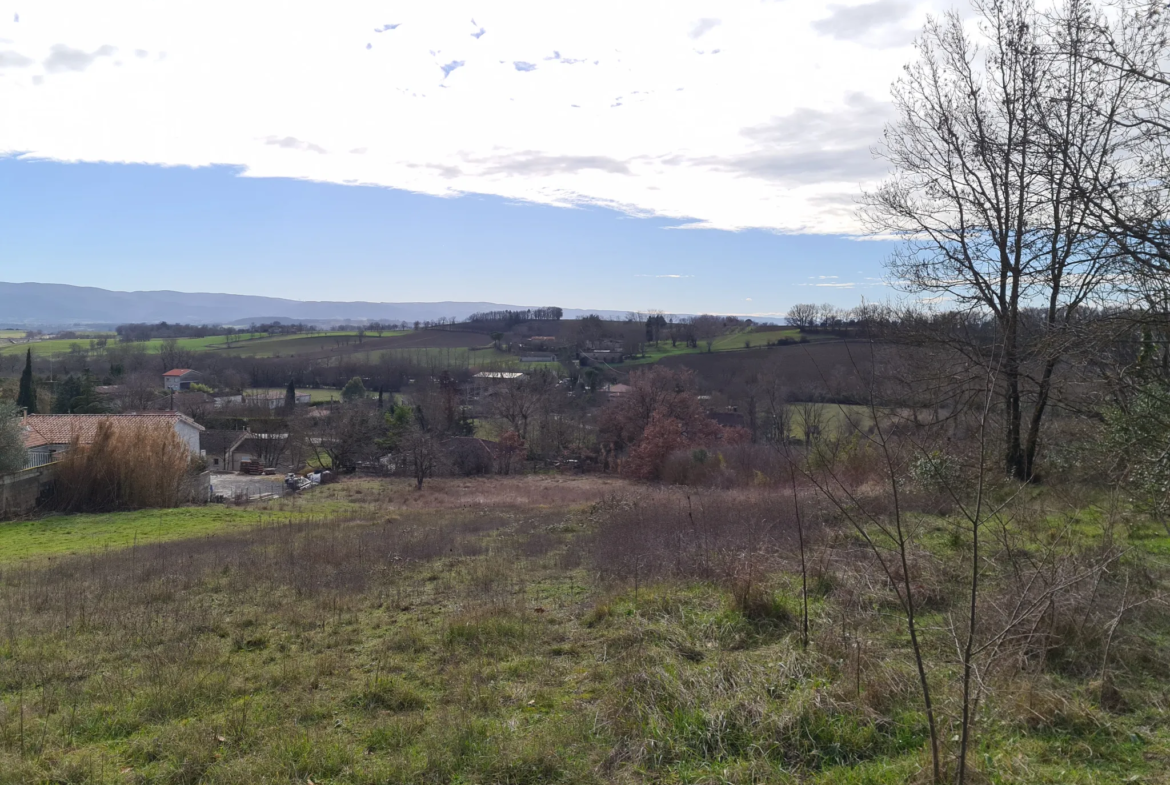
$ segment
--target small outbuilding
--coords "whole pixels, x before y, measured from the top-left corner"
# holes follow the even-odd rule
[[[169,391],[176,391],[189,390],[192,384],[202,381],[202,375],[197,371],[190,369],[173,369],[163,374],[164,388]]]

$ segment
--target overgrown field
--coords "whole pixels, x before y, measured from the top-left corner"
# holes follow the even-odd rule
[[[813,505],[808,510],[810,642],[801,647],[800,581],[791,500],[772,491],[707,492],[700,497],[597,479],[526,478],[442,482],[418,495],[391,481],[350,481],[268,510],[263,526],[67,558],[0,565],[0,783],[54,782],[89,783],[549,783],[659,782],[900,783],[925,781],[929,758],[912,662],[891,594],[854,538]],[[1044,620],[1051,628],[1045,655],[980,673],[988,681],[971,781],[1010,783],[1166,782],[1170,759],[1165,612],[1155,601],[1133,608],[1113,629],[1101,686],[1103,640],[1118,597],[1141,581],[1163,585],[1165,565],[1147,555],[1166,538],[1142,523],[1087,505],[1072,519],[1039,494],[1010,526],[1037,547],[1068,536],[1068,563],[1086,564],[1109,547],[1123,554],[1072,607],[1064,597]],[[945,564],[966,558],[940,513],[932,515],[914,566],[924,601],[922,629],[940,714],[953,714],[954,651],[949,626],[962,610],[961,593]],[[999,597],[1029,564],[990,549],[989,596]],[[327,515],[297,520],[311,508]]]

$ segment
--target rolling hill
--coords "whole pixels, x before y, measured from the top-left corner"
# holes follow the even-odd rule
[[[112,325],[136,322],[160,322],[210,324],[261,322],[269,318],[264,314],[281,314],[280,319],[322,323],[369,320],[414,322],[448,318],[463,319],[478,311],[531,308],[536,306],[499,304],[487,302],[352,302],[302,301],[258,296],[167,291],[124,292],[62,284],[0,282],[0,327],[59,327],[79,325]],[[594,313],[607,317],[622,317],[626,312],[565,308],[565,318],[572,318]]]

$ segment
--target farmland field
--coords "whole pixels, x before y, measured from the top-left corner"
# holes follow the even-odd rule
[[[688,347],[681,343],[672,347],[669,340],[660,341],[656,347],[653,343],[646,344],[645,356],[625,361],[625,365],[654,363],[666,358],[699,354],[731,352],[765,348],[769,342],[784,340],[797,341],[803,336],[798,329],[770,329],[751,328],[734,331],[715,338],[709,353],[703,341],[698,348]],[[810,341],[835,340],[830,336],[822,336],[813,334],[804,336]]]
[[[306,335],[302,334],[270,336],[263,334],[236,333],[229,344],[225,336],[219,335],[200,338],[176,338],[177,348],[193,351],[207,351],[211,350],[263,357],[300,351],[312,351],[347,344],[356,345],[357,331],[343,331]],[[85,353],[90,352],[89,338],[46,340],[4,347],[0,347],[0,354],[22,353],[31,346],[34,355],[41,356],[65,354],[75,350]],[[165,342],[165,338],[125,344],[118,343],[111,333],[106,349],[120,346],[140,349],[148,353],[159,353]],[[386,333],[387,337],[402,333]]]
[[[836,340],[735,351],[713,352],[695,352],[663,358],[660,362],[669,367],[688,367],[708,384],[719,385],[770,366],[783,376],[786,385],[795,389],[804,386],[820,386],[838,376],[855,374],[854,366],[865,370],[870,366],[869,348],[864,344]]]
[[[309,393],[311,403],[320,403],[341,400],[341,389],[302,387],[297,389],[298,394]],[[250,388],[244,391],[245,395],[265,392],[270,393],[279,393],[283,395],[287,388]],[[368,397],[376,397],[377,393],[373,391],[368,391]]]

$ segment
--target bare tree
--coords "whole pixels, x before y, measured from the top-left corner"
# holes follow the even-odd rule
[[[1004,469],[1022,481],[1034,478],[1043,418],[1051,400],[1055,370],[1076,342],[1072,329],[1093,297],[1103,291],[1111,269],[1107,242],[1091,225],[1090,199],[1083,192],[1084,172],[1106,167],[1113,150],[1112,127],[1126,96],[1103,68],[1059,41],[1072,33],[1044,21],[1029,0],[975,0],[980,40],[976,41],[956,11],[929,21],[917,45],[919,56],[892,90],[897,119],[886,128],[881,153],[895,172],[877,191],[867,195],[862,215],[873,230],[896,235],[903,240],[889,268],[907,291],[955,301],[963,309],[990,314],[996,332],[992,342],[967,349],[970,358],[988,363],[988,345],[996,345],[1004,422]],[[1083,0],[1068,0],[1066,8],[1085,6]]]
[[[419,423],[414,422],[402,438],[399,445],[399,452],[409,468],[416,482],[416,490],[422,490],[425,479],[433,475],[440,460],[442,448],[433,434],[423,429]]]
[[[499,386],[492,399],[492,409],[495,415],[504,419],[523,440],[528,441],[530,423],[544,407],[555,384],[555,377],[544,371],[537,371],[523,379],[511,380]]]
[[[375,457],[378,439],[384,430],[382,419],[374,407],[366,402],[334,406],[327,416],[317,420],[317,424],[308,434],[308,445],[321,464],[324,458],[328,458],[328,463],[335,471],[349,473],[355,471],[358,465]]]
[[[136,372],[126,376],[122,384],[122,405],[126,410],[135,411],[143,410],[162,393],[159,375],[149,372]]]
[[[706,346],[708,352],[713,351],[713,344],[720,334],[722,326],[722,322],[718,317],[711,315],[705,314],[693,318],[692,323],[697,341],[703,342]]]
[[[163,340],[159,350],[160,361],[164,372],[179,368],[190,368],[194,357],[193,352],[180,346],[178,340],[174,338]]]
[[[795,304],[788,309],[786,317],[789,324],[803,330],[816,326],[819,308],[814,304]]]

